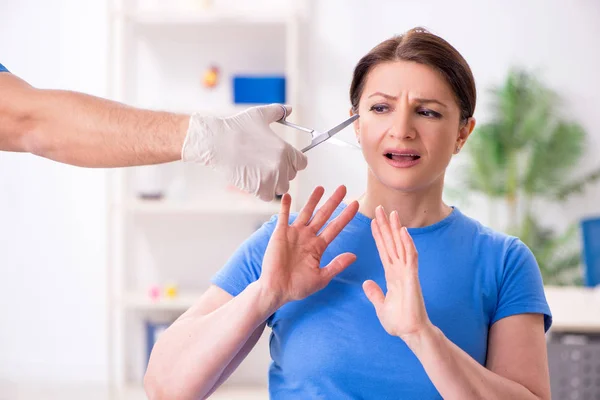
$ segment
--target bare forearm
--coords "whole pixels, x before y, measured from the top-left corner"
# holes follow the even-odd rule
[[[161,163],[180,159],[181,150],[189,122],[189,117],[170,113],[136,109],[119,103],[75,92],[47,90],[38,90],[32,101],[32,120],[31,128],[24,138],[24,142],[30,152],[51,159],[70,164],[88,167],[114,167]]]
[[[174,323],[167,331],[163,333],[153,349],[145,379],[146,390],[151,399],[194,399],[202,398],[212,391],[225,370],[253,333],[278,307],[277,301],[264,293],[256,282],[248,286],[241,294],[211,313],[200,317],[184,316]]]
[[[86,167],[113,167],[160,163],[178,160],[181,156],[181,150],[189,122],[189,116],[138,109],[115,102],[76,92],[35,89],[16,76],[4,73],[0,75],[0,90],[3,95],[0,99],[0,150],[23,152],[28,152],[61,162]]]
[[[444,399],[508,399],[539,400],[540,398],[522,385],[501,376],[491,371],[480,364],[469,355],[453,343],[435,326],[432,326],[422,334],[405,341],[419,359],[430,379]]]

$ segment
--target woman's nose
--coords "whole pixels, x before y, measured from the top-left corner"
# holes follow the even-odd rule
[[[412,122],[410,110],[398,107],[394,113],[393,118],[392,126],[390,130],[390,135],[397,139],[414,139],[416,135],[416,130]]]

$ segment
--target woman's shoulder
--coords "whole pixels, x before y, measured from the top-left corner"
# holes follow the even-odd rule
[[[484,245],[497,248],[507,254],[512,251],[529,251],[528,247],[516,236],[491,227],[474,218],[467,215],[456,209],[459,215],[458,219],[460,220],[463,227],[472,232],[474,239],[480,242]]]

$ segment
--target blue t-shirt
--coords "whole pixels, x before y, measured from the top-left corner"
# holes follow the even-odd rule
[[[8,72],[8,71],[1,63],[0,65],[0,73],[3,72]]]
[[[371,219],[359,213],[328,247],[322,258],[321,266],[325,266],[336,256],[347,251],[357,255],[357,260],[332,280],[327,287],[303,300],[286,304],[266,321],[272,329],[270,347],[272,361],[269,371],[269,391],[272,399],[437,399],[441,398],[416,357],[401,339],[387,334],[379,322],[373,307],[364,294],[361,283],[371,278],[386,292],[384,272],[370,228]],[[498,320],[511,315],[526,313],[544,314],[545,330],[551,326],[551,317],[537,263],[531,251],[518,239],[489,229],[454,208],[451,214],[440,222],[426,227],[409,229],[419,254],[419,275],[426,307],[430,319],[448,338],[481,364],[485,365],[489,327]],[[240,246],[222,269],[213,277],[212,282],[235,297],[260,276],[262,259],[270,237],[276,225],[277,217],[273,217]],[[331,217],[337,216],[346,206],[342,203]]]

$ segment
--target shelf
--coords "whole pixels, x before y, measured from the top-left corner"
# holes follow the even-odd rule
[[[546,286],[545,291],[553,316],[553,323],[552,330],[564,332],[600,332],[600,312],[596,311],[600,308],[600,288],[596,289],[576,287],[558,287]],[[127,293],[122,303],[126,308],[148,310],[161,310],[184,311],[191,307],[201,297],[202,291],[190,293],[181,293],[175,299],[163,298],[152,300],[146,293]]]
[[[567,287],[545,286],[546,297],[553,317],[553,324],[550,331],[561,332],[600,332],[600,287],[596,288],[580,287]]]
[[[242,198],[233,200],[228,199],[218,202],[181,202],[165,200],[134,200],[127,203],[125,207],[127,211],[137,214],[162,215],[193,214],[221,214],[270,216],[279,213],[280,204],[277,200],[269,203],[253,198]]]
[[[115,13],[136,24],[148,26],[170,26],[193,25],[214,25],[220,27],[224,25],[282,25],[287,23],[289,19],[289,14],[282,12],[273,12],[269,13],[240,10],[220,10],[216,9],[210,10],[195,9],[181,10],[166,9],[162,10],[147,10],[123,13]]]
[[[195,292],[180,293],[174,298],[161,297],[155,300],[154,300],[146,293],[140,292],[126,293],[120,302],[122,306],[129,309],[142,310],[169,311],[185,311],[198,301],[203,292],[199,291]]]

